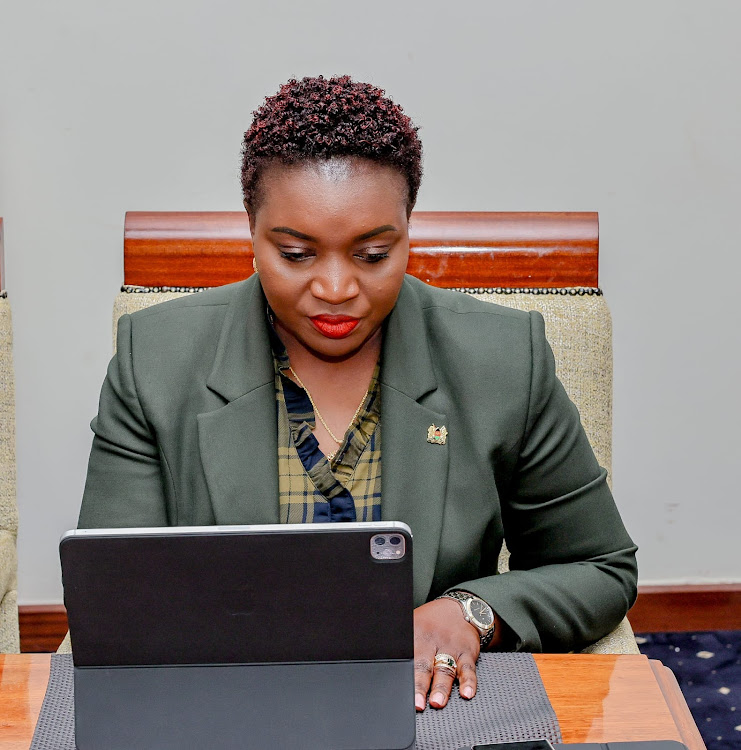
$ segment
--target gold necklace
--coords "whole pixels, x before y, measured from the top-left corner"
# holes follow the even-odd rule
[[[289,365],[289,369],[299,385],[306,393],[314,410],[315,414],[329,435],[339,446],[344,442],[334,434],[327,423],[322,416],[317,407],[309,391],[293,368]],[[368,395],[368,391],[366,391],[351,420],[346,431],[353,425]],[[337,451],[325,455],[330,462],[335,456]]]

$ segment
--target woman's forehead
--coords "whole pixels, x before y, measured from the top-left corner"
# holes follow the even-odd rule
[[[377,221],[381,224],[399,222],[406,214],[407,188],[404,176],[392,167],[354,158],[334,158],[334,159],[303,162],[299,164],[269,166],[261,177],[260,200],[256,218],[270,222],[279,221],[284,223],[289,220],[321,224],[328,220],[350,226]]]
[[[344,158],[334,157],[334,158],[312,162],[307,165],[308,168],[315,170],[322,180],[333,182],[341,182],[352,178],[353,171],[358,171],[359,166],[354,164],[349,158]]]
[[[310,184],[315,187],[321,187],[322,182],[328,185],[341,183],[346,186],[350,184],[359,185],[366,184],[370,186],[379,185],[396,190],[400,188],[406,189],[406,180],[402,172],[393,166],[374,162],[368,159],[357,157],[334,157],[327,159],[309,159],[291,163],[275,162],[263,168],[261,181],[265,187],[273,187],[277,184],[284,185],[291,184],[295,185]]]

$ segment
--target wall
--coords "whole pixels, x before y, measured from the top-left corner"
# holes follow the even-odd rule
[[[110,306],[122,278],[122,229],[125,210],[239,210],[237,167],[241,134],[263,97],[292,75],[347,72],[385,87],[421,127],[427,173],[417,208],[429,210],[598,210],[601,216],[602,282],[615,319],[615,491],[627,523],[640,545],[642,582],[741,581],[737,526],[739,433],[738,236],[741,112],[739,95],[741,3],[713,1],[493,0],[353,3],[328,0],[300,3],[211,0],[130,0],[126,3],[28,1],[4,5],[0,33],[0,213],[6,220],[6,269],[14,316],[17,389],[20,596],[23,604],[61,600],[56,544],[61,533],[76,522],[99,387],[111,352]]]

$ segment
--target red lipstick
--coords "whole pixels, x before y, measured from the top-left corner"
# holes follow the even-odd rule
[[[353,331],[360,321],[358,318],[340,315],[320,315],[311,317],[310,319],[315,328],[323,335],[329,338],[338,339],[346,337]]]

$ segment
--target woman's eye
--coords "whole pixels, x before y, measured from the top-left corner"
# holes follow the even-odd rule
[[[281,257],[293,262],[298,262],[309,259],[313,254],[313,252],[296,249],[281,249],[280,251]]]
[[[376,263],[381,261],[389,257],[389,252],[387,251],[374,252],[368,251],[364,251],[357,254],[355,256],[369,263]]]

